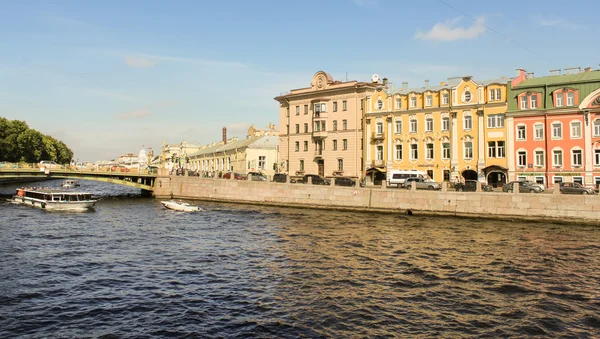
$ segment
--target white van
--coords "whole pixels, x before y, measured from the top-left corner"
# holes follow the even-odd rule
[[[400,188],[400,187],[404,187],[406,179],[412,177],[428,178],[426,172],[414,170],[390,170],[387,174],[388,181],[388,185],[391,186],[395,185]]]

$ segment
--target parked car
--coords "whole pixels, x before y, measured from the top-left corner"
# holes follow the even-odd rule
[[[578,183],[574,182],[575,183],[560,183],[560,193],[563,194],[596,194],[595,190],[591,188],[585,187]]]
[[[545,185],[540,183],[536,183],[529,180],[519,180],[522,181],[526,182],[530,185],[533,186],[537,186],[541,188],[543,192],[544,191],[546,190],[546,189]]]
[[[124,166],[118,165],[116,166],[112,166],[111,168],[111,172],[129,172],[130,170],[130,169]]]
[[[478,181],[476,180],[465,180],[465,182],[464,183],[460,182],[455,184],[454,185],[455,190],[460,192],[464,191],[468,191],[472,192],[477,191],[477,187]],[[486,192],[490,192],[494,190],[493,189],[492,186],[485,184],[481,183],[481,190]]]
[[[281,173],[275,173],[273,177],[273,182],[285,183],[287,180],[287,174]]]
[[[410,177],[405,180],[404,186],[408,189],[412,189],[412,185],[416,185],[416,189],[422,189],[437,190],[441,189],[441,183],[436,182],[430,179],[426,179],[419,177]]]
[[[233,173],[235,181],[236,180],[245,180],[246,178],[245,176],[239,173],[235,172],[226,172],[222,177],[224,179],[231,179],[231,177],[232,173]]]
[[[304,184],[308,183],[308,177],[312,178],[312,184],[315,185],[330,185],[330,180],[327,179],[322,176],[314,174],[307,174],[302,177],[303,178],[297,182],[301,183],[305,183]]]
[[[502,187],[503,192],[513,192],[515,188],[513,188],[515,184],[519,185],[519,192],[524,193],[528,192],[531,193],[539,193],[543,192],[543,189],[541,188],[536,184],[536,186],[532,185],[530,181],[513,181],[506,184]]]
[[[356,186],[356,181],[351,178],[345,177],[337,177],[339,178],[335,178],[334,183],[337,186],[349,186],[351,187]]]
[[[250,177],[252,181],[267,181],[267,176],[259,172],[248,172],[246,175],[246,177]]]
[[[39,164],[41,168],[60,168],[60,165],[53,161],[42,160]]]

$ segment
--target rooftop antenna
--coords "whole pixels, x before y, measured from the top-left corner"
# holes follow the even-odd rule
[[[346,83],[348,80],[348,72],[346,72]]]

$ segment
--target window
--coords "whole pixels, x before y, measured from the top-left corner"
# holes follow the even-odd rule
[[[504,127],[504,116],[500,114],[496,114],[498,115],[489,115],[487,120],[488,128],[499,128]]]
[[[379,110],[383,109],[383,101],[380,99],[378,99],[376,105],[377,103],[377,110]]]
[[[491,158],[495,158],[496,156],[496,143],[495,141],[492,141],[488,142],[488,157]]]
[[[396,98],[395,101],[395,107],[396,109],[400,109],[401,107],[401,100],[400,98]]]
[[[527,96],[523,95],[525,96],[521,96],[520,101],[520,109],[526,109],[528,108],[527,103]]]
[[[449,129],[449,119],[448,117],[444,117],[443,119],[442,117],[442,131],[448,131]]]
[[[416,119],[412,119],[411,121],[410,119],[410,133],[416,133],[417,131],[418,126],[417,121]]]
[[[376,160],[383,160],[383,146],[376,146]]]
[[[527,153],[524,151],[519,151],[517,154],[517,166],[521,167],[525,167],[527,164]]]
[[[442,96],[442,103],[443,105],[447,105],[448,104],[448,100],[449,96],[448,93],[443,93]]]
[[[308,151],[308,141],[304,141],[304,151]]]
[[[343,102],[343,111],[347,111],[347,102],[345,99]]]
[[[563,177],[561,176],[554,176],[553,178],[553,182],[557,184],[562,183],[563,181]]]
[[[432,143],[427,143],[426,146],[426,159],[430,160],[434,159],[434,144]]]
[[[304,123],[304,133],[308,133],[308,123]]]
[[[300,160],[299,163],[299,169],[300,171],[304,171],[304,160]]]
[[[426,132],[432,132],[433,130],[433,120],[432,118],[428,118],[427,120],[426,118]]]
[[[594,136],[600,136],[600,119],[596,119],[593,124],[594,126]]]
[[[558,122],[554,122],[556,123],[552,123],[552,129],[553,133],[552,135],[553,139],[562,139],[562,124]]]
[[[464,158],[467,159],[472,159],[473,157],[473,143],[470,141],[466,141],[464,144]]]
[[[343,139],[343,150],[347,150],[348,148],[348,144],[347,139]]]
[[[295,144],[295,151],[298,152],[299,150],[299,141],[296,141]]]
[[[583,186],[583,177],[579,176],[574,176],[573,179],[573,183],[578,183]]]
[[[301,125],[297,124],[295,126],[296,134],[300,133],[300,127],[299,126]]]
[[[338,171],[343,171],[344,168],[343,163],[343,159],[338,159]]]
[[[304,105],[304,113],[305,115],[308,114],[308,105]]]
[[[553,153],[553,166],[558,167],[562,167],[563,161],[563,155],[562,150],[554,150]]]
[[[545,160],[544,159],[544,151],[538,150],[539,151],[535,151],[535,166],[539,167],[543,167],[544,165]]]
[[[337,150],[337,140],[333,140],[333,149],[334,151]]]
[[[342,123],[343,125],[343,130],[347,130],[347,120],[344,119]]]
[[[496,101],[496,97],[495,95],[496,93],[494,89],[491,89],[489,92],[489,101]]]
[[[442,144],[442,158],[445,159],[450,159],[450,143],[445,142],[445,143]]]
[[[413,97],[410,98],[410,108],[415,108],[417,105],[417,98],[413,96]]]
[[[418,158],[418,145],[416,144],[411,144],[411,150],[410,159],[413,160],[417,160]]]
[[[561,92],[556,94],[556,98],[555,107],[562,107],[564,104],[564,94]]]
[[[469,114],[468,116],[464,116],[463,120],[464,124],[464,130],[471,130],[472,128],[472,118]]]
[[[496,89],[496,100],[498,101],[502,100],[501,97],[501,89]]]
[[[467,91],[464,94],[464,102],[468,103],[469,102],[471,101],[472,97],[472,96],[471,92]]]
[[[395,145],[395,159],[398,160],[402,160],[403,154],[403,149],[402,145]],[[600,155],[600,152],[599,153]]]
[[[534,140],[543,140],[544,138],[544,128],[543,124],[535,124],[534,127]]]
[[[313,131],[317,132],[320,132],[321,130],[321,121],[316,121],[314,122]]]
[[[524,125],[518,125],[517,128],[517,140],[526,140],[526,126]]]
[[[296,115],[299,115],[300,113],[300,106],[296,106]]]
[[[530,98],[530,109],[534,109],[538,108],[537,103],[537,95],[531,95]]]
[[[596,166],[600,166],[600,149],[595,149],[594,152],[594,165]]]
[[[258,164],[258,168],[263,170],[265,169],[266,161],[266,156],[259,156]]]
[[[582,165],[582,150],[572,150],[572,166],[577,167],[581,167]]]
[[[432,106],[432,97],[431,95],[427,95],[426,98],[426,106],[428,107]]]
[[[567,106],[574,106],[574,92],[568,92],[567,95]]]
[[[571,137],[572,139],[581,138],[581,122],[577,121],[573,121],[575,122],[571,122]]]
[[[333,102],[333,107],[332,111],[335,112],[337,112],[338,105],[337,102]]]
[[[505,141],[497,141],[497,158],[504,158],[505,156]]]
[[[318,103],[314,105],[314,111],[316,116],[319,116],[317,115],[321,112],[320,103],[319,105]]]
[[[337,131],[337,120],[333,120],[333,131]]]
[[[376,134],[380,135],[383,134],[383,123],[379,122],[376,125]]]
[[[400,120],[396,120],[395,123],[395,133],[398,134],[402,133],[402,121]],[[599,121],[600,123],[600,120]],[[600,127],[600,124],[599,125]]]

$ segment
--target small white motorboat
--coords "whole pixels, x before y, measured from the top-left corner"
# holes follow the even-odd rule
[[[80,187],[80,185],[78,181],[76,180],[64,180],[61,185],[61,187],[66,188],[71,188]]]
[[[171,200],[173,201],[161,201],[162,204],[168,209],[174,210],[176,211],[191,212],[202,211],[203,209],[198,206],[189,204],[189,203],[179,201],[175,201]]]

